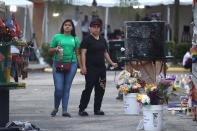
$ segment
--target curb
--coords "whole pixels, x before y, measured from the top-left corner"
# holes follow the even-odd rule
[[[186,69],[181,67],[169,67],[167,70],[167,72],[190,72],[190,69]]]
[[[167,72],[190,72],[190,70],[188,69],[183,68],[179,67],[169,67],[167,70]],[[44,68],[44,72],[52,72],[52,68]],[[80,69],[77,69],[77,73],[80,73]]]

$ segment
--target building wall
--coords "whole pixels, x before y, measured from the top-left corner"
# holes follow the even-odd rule
[[[192,18],[192,9],[191,5],[187,6],[180,6],[179,12],[180,10],[179,17],[179,41],[181,41],[182,34],[184,25],[186,25],[190,26],[190,33],[192,36],[192,24],[191,26]],[[167,6],[152,6],[154,7],[147,8],[146,11],[150,14],[156,12],[161,12],[161,17],[164,22],[165,20],[167,25]],[[173,5],[170,5],[170,27],[172,31],[172,36],[171,36],[173,40],[173,33],[174,29],[173,31],[174,25],[174,9]]]
[[[0,15],[1,19],[4,19],[5,15],[5,10],[6,12],[5,8],[5,4],[4,3],[0,1]]]
[[[192,30],[193,32],[192,28],[193,30],[193,25],[191,24],[192,22],[192,14],[193,16],[192,11],[192,6],[181,6],[180,11],[180,15],[179,19],[180,23],[179,28],[180,26],[179,31],[179,41],[181,41],[182,34],[184,25],[188,25],[190,27],[190,31],[191,37],[193,33]],[[192,36],[191,38],[192,40]]]
[[[16,21],[17,21],[19,25],[22,32],[24,31],[24,22],[25,12],[25,8],[20,8],[22,7],[19,8],[18,6],[17,11],[15,14]],[[29,15],[28,12],[26,13],[28,14],[26,20],[27,20],[26,23],[26,39],[25,39],[27,42],[30,41],[31,36],[30,29]]]
[[[116,29],[118,29],[123,26],[124,26],[124,22],[127,21],[131,21],[135,20],[135,10],[126,8],[122,8],[114,7],[115,8],[110,8],[109,11],[109,20],[108,22],[111,27],[112,31]]]
[[[63,11],[58,18],[56,18],[52,17],[52,11],[48,10],[48,29],[49,43],[55,34],[59,32],[60,27],[62,23],[65,19],[76,19],[77,14],[76,13],[76,6],[65,5],[65,7]],[[136,10],[132,9],[125,10],[117,7],[112,7],[114,8],[109,8],[108,24],[111,26],[111,30],[118,29],[122,26],[124,25],[124,21],[133,21],[135,20],[135,16]],[[179,29],[180,29],[179,34],[179,41],[181,41],[181,38],[184,24],[185,25],[190,25],[192,17],[192,11],[191,6],[180,6],[180,11],[179,24],[180,22]],[[84,18],[84,15],[88,15],[90,21],[93,8],[92,7],[84,6],[80,6],[79,8],[78,6],[79,12],[78,23],[76,27],[76,32],[80,39],[81,41],[81,22]],[[147,8],[141,11],[141,18],[144,17],[145,12],[149,13],[149,14],[157,12],[161,12],[161,15],[162,21],[166,21],[166,25],[167,23],[167,6],[155,6]],[[106,8],[104,7],[97,7],[99,17],[103,20],[103,24],[105,21],[105,14]],[[171,11],[170,13],[171,15],[170,20],[171,18],[170,25],[170,26],[172,30],[172,34],[171,38],[173,38],[173,35],[174,9],[172,5],[170,7]],[[192,26],[190,29],[191,35],[192,33]]]
[[[55,34],[59,32],[61,24],[62,24],[65,19],[75,19],[76,17],[76,6],[70,6],[66,5],[63,12],[59,14],[61,15],[60,16],[56,18],[52,16],[52,13],[54,13],[50,10],[48,10],[48,29],[49,43]],[[120,10],[116,7],[112,8],[109,8],[109,14],[108,23],[111,27],[112,31],[115,29],[119,29],[124,23],[124,21],[131,20],[133,20],[133,12],[129,10],[129,12],[128,13],[120,12]],[[78,36],[80,39],[81,41],[81,23],[83,20],[85,15],[88,15],[89,20],[91,20],[91,19],[93,8],[88,6],[80,6],[79,9],[79,16],[78,23],[76,27],[76,32]],[[104,7],[97,7],[98,15],[103,21],[103,24],[105,24],[105,14],[106,8]]]

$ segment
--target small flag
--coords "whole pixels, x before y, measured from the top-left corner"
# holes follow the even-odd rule
[[[16,29],[13,23],[12,14],[11,12],[8,20],[8,21],[6,25],[7,27],[11,27],[14,31]]]

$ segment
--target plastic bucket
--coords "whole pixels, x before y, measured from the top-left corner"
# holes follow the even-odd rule
[[[139,114],[140,110],[140,107],[138,102],[137,101],[137,93],[128,93],[128,94],[123,96],[124,106],[125,115],[126,114]]]
[[[143,106],[143,114],[144,130],[147,131],[162,131],[163,125],[163,105],[146,105],[148,106]]]

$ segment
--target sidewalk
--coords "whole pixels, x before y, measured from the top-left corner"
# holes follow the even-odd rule
[[[139,122],[143,117],[141,112],[140,115],[128,115],[124,114],[124,105],[123,101],[116,100],[115,98],[117,95],[117,91],[114,80],[118,73],[111,71],[107,71],[107,86],[103,100],[102,109],[105,112],[106,116],[95,116],[93,113],[93,101],[94,93],[92,92],[91,99],[86,111],[89,113],[89,117],[82,117],[78,116],[78,107],[82,90],[84,89],[85,83],[84,76],[80,75],[80,73],[77,73],[73,81],[70,96],[68,108],[68,112],[72,114],[72,118],[66,118],[61,116],[62,110],[61,111],[61,105],[58,113],[56,117],[50,117],[50,113],[53,108],[53,101],[54,87],[53,82],[52,73],[44,72],[30,72],[27,79],[25,81],[27,85],[25,90],[10,90],[10,121],[16,120],[27,121],[31,122],[39,127],[44,131],[136,131]],[[184,114],[180,114],[172,115],[171,112],[167,111],[164,105],[164,115],[163,113],[164,121],[164,131],[195,131],[197,128],[197,123],[192,121],[192,117]],[[177,75],[184,74],[183,72],[178,72]]]
[[[31,71],[41,71],[48,72],[52,72],[52,68],[47,65],[36,64],[32,64],[30,63],[28,67],[28,70]],[[191,70],[187,69],[186,69],[182,67],[168,67],[167,70],[167,72],[188,72]],[[77,72],[80,72],[80,69],[78,69]]]
[[[48,65],[43,65],[36,63],[29,63],[28,67],[28,71],[42,71],[46,69],[44,68],[49,68]]]

